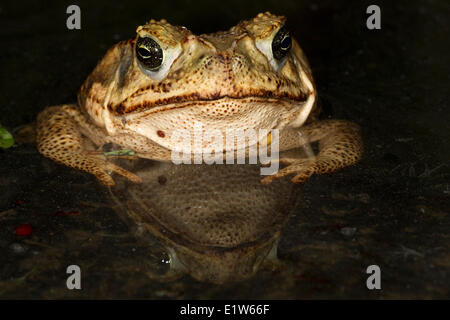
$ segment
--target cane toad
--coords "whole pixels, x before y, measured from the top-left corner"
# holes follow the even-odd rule
[[[104,157],[87,151],[86,142],[99,146],[110,142],[132,150],[138,157],[167,161],[171,161],[171,152],[179,145],[174,137],[177,129],[193,132],[197,123],[201,123],[203,132],[256,129],[279,129],[279,150],[287,150],[298,147],[307,142],[319,141],[319,153],[310,159],[285,158],[279,159],[286,167],[262,179],[264,184],[283,176],[294,174],[292,182],[304,182],[310,175],[331,172],[356,162],[361,158],[362,144],[359,125],[343,120],[318,120],[318,108],[316,104],[316,92],[311,71],[304,53],[285,25],[286,18],[268,13],[259,13],[255,18],[241,22],[229,30],[209,34],[195,35],[186,28],[169,24],[166,20],[152,21],[138,27],[136,38],[120,42],[109,49],[82,86],[78,94],[78,103],[48,107],[37,116],[37,149],[45,156],[64,165],[93,174],[105,185],[115,185],[110,173],[115,172],[135,182],[141,182],[140,177],[110,162]],[[209,142],[200,146],[186,145],[186,149],[193,154],[202,152]],[[262,138],[258,137],[249,144],[262,144]],[[234,144],[232,148],[241,147]]]

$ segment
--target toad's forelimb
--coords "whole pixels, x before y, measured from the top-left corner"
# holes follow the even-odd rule
[[[86,150],[84,140],[78,124],[76,118],[79,112],[74,105],[61,105],[47,108],[38,115],[37,122],[37,147],[40,153],[49,158],[57,162],[76,169],[85,171],[94,175],[104,184],[111,187],[115,184],[109,172],[115,172],[129,179],[134,182],[141,182],[141,178],[126,170],[109,162],[101,155],[92,155]],[[99,144],[98,140],[93,143]]]
[[[291,182],[298,183],[303,183],[313,174],[317,174],[330,173],[347,166],[354,164],[360,160],[363,152],[363,145],[360,131],[360,127],[356,124],[345,120],[324,120],[314,122],[297,129],[290,129],[280,133],[280,150],[286,150],[299,147],[305,144],[305,138],[309,142],[319,141],[319,152],[315,157],[298,159],[292,158],[280,158],[278,162],[289,165],[274,174],[266,177],[261,180],[262,184],[267,184],[278,178],[288,175],[295,174]]]

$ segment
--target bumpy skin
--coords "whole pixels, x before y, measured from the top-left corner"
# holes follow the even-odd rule
[[[199,153],[209,148],[222,153],[248,147],[235,144],[219,151],[220,145],[213,141],[205,141],[199,146],[192,141],[181,146],[174,133],[181,129],[191,134],[200,122],[203,132],[219,131],[225,134],[226,129],[276,129],[280,130],[280,151],[298,147],[307,142],[319,141],[319,154],[313,159],[279,159],[289,165],[274,175],[263,178],[262,183],[270,183],[273,179],[294,173],[293,182],[304,182],[311,174],[331,172],[356,162],[361,158],[362,146],[359,127],[355,124],[339,120],[317,121],[318,109],[315,105],[316,95],[311,71],[302,50],[293,38],[290,52],[281,61],[274,58],[271,45],[275,36],[285,22],[285,18],[264,12],[251,20],[244,21],[227,31],[197,36],[183,27],[172,26],[164,20],[158,21],[153,20],[137,29],[137,37],[150,37],[159,44],[164,53],[163,63],[158,71],[150,71],[138,61],[135,51],[136,39],[120,42],[109,50],[82,86],[78,95],[78,105],[68,105],[49,107],[39,114],[37,132],[38,150],[45,156],[65,165],[94,174],[104,185],[114,185],[110,172],[116,172],[137,183],[141,179],[132,173],[111,164],[102,157],[88,153],[85,147],[86,139],[99,146],[110,141],[135,152],[138,157],[167,161],[171,161],[171,151],[175,149],[182,152]],[[263,143],[263,138],[257,137],[246,141],[251,145]],[[299,132],[305,139],[299,140]]]
[[[267,186],[260,184],[260,169],[258,165],[248,165],[231,166],[221,165],[175,165],[169,162],[137,161],[119,161],[127,168],[141,176],[144,182],[140,184],[130,183],[124,179],[119,180],[112,192],[112,199],[117,201],[118,214],[132,227],[142,226],[163,243],[171,254],[171,272],[164,276],[170,279],[174,276],[188,273],[198,280],[220,284],[230,281],[240,281],[251,277],[260,267],[276,265],[276,249],[281,232],[298,200],[300,190],[286,180],[280,179]],[[149,268],[146,273],[153,277]],[[156,276],[161,282],[161,273]]]

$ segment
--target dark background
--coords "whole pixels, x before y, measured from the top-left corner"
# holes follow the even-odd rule
[[[120,40],[133,37],[136,27],[152,18],[165,18],[172,24],[185,26],[197,34],[227,29],[240,21],[265,11],[288,16],[290,29],[306,53],[313,71],[324,116],[351,120],[362,126],[366,148],[364,159],[358,165],[329,176],[312,177],[304,187],[303,201],[283,234],[278,255],[293,267],[274,272],[262,271],[250,281],[218,287],[200,283],[186,277],[181,281],[169,283],[150,282],[132,263],[147,253],[145,245],[128,236],[126,227],[108,206],[107,192],[90,176],[58,165],[40,156],[33,145],[20,143],[0,153],[0,297],[64,298],[68,297],[227,298],[449,298],[450,269],[449,210],[450,181],[449,162],[449,34],[450,6],[448,1],[228,1],[56,1],[10,1],[0,5],[1,62],[0,95],[0,124],[14,132],[21,126],[34,121],[38,112],[51,105],[74,102],[78,88],[108,48]],[[92,271],[87,276],[89,285],[81,292],[69,292],[65,287],[65,266],[76,258]],[[382,290],[374,292],[365,288],[365,266],[379,264],[383,271]],[[82,29],[71,31],[66,28],[66,9],[71,3],[81,6]],[[381,30],[368,30],[366,9],[371,3],[381,6]],[[36,226],[32,237],[25,240],[14,235],[14,227],[25,222]],[[82,215],[66,217],[51,213],[62,211],[81,211]],[[344,227],[357,229],[356,234],[349,237],[342,232]],[[100,230],[117,237],[101,237]],[[16,244],[25,250],[19,254]]]

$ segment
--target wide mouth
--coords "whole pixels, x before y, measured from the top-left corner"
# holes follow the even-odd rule
[[[272,260],[271,253],[276,250],[279,236],[279,232],[275,232],[271,237],[266,237],[248,244],[241,244],[231,248],[215,247],[210,247],[204,250],[204,248],[190,247],[183,245],[171,250],[171,256],[175,261],[174,265],[182,268],[199,281],[203,281],[221,284],[228,282],[241,281],[247,279],[257,272],[261,264],[268,258]]]
[[[123,103],[113,106],[108,104],[108,108],[115,114],[122,115],[143,111],[147,111],[149,114],[169,110],[190,107],[197,105],[201,105],[225,102],[228,100],[231,102],[252,103],[260,103],[281,104],[285,106],[290,105],[293,107],[298,106],[298,104],[306,102],[308,97],[305,93],[298,96],[287,94],[279,94],[275,95],[272,91],[268,91],[264,94],[250,95],[215,95],[201,95],[197,93],[185,95],[180,95],[148,101],[137,102],[134,104],[126,105]]]

